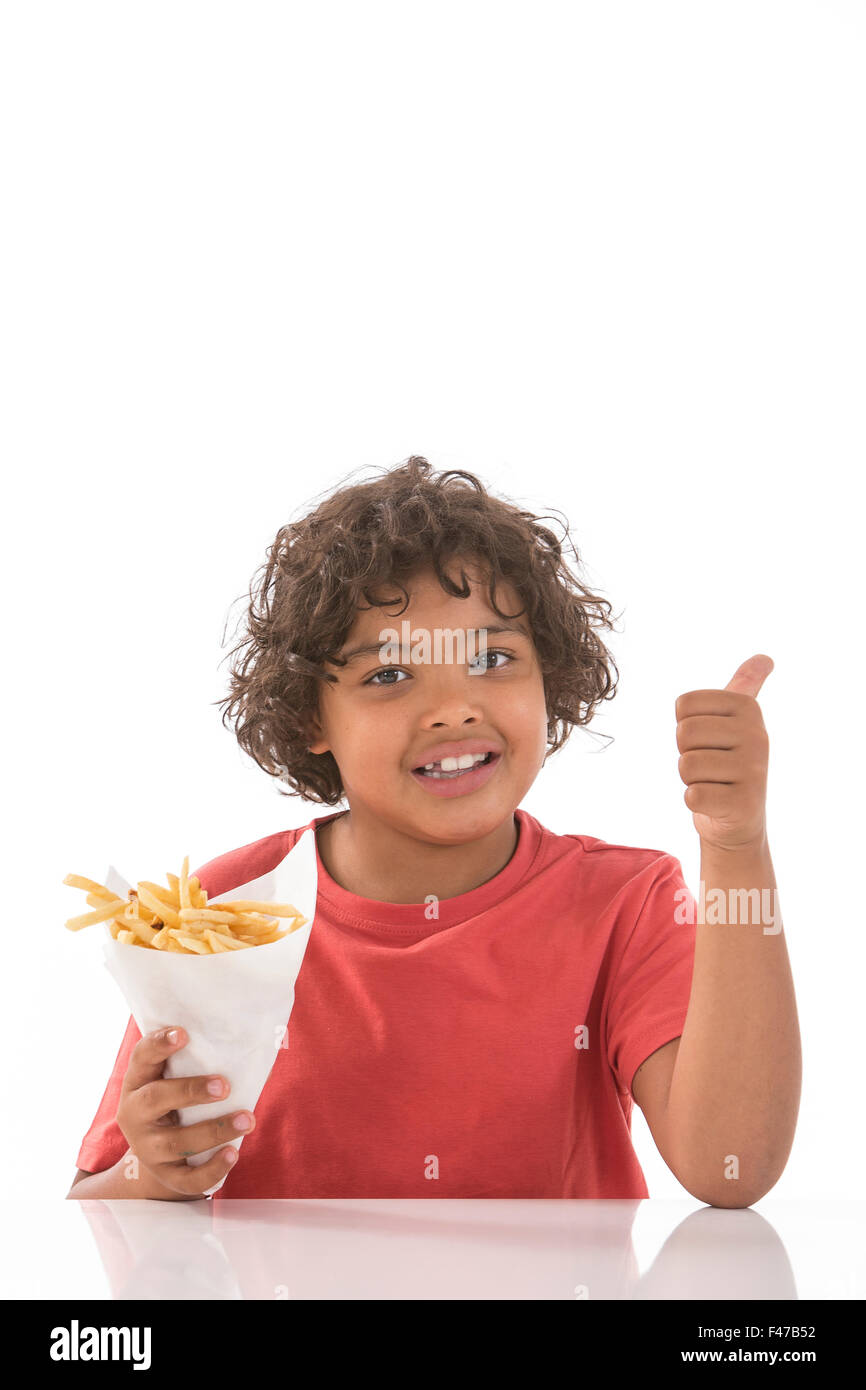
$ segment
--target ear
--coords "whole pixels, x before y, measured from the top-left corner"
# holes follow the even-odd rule
[[[316,716],[310,715],[306,721],[305,732],[309,740],[308,749],[311,753],[319,754],[330,750],[325,738],[318,720]]]

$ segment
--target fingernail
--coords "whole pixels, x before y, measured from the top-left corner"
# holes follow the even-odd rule
[[[177,1043],[179,1035],[177,1029],[169,1030],[166,1035],[167,1041],[172,1045]]]
[[[218,1097],[222,1095],[224,1090],[224,1085],[222,1081],[218,1079],[210,1080],[207,1087],[209,1094]]]
[[[231,1147],[224,1151],[224,1160],[228,1165],[232,1165],[236,1160],[238,1156],[237,1151]]]
[[[245,1131],[250,1129],[251,1125],[251,1120],[249,1116],[245,1115],[241,1115],[234,1117],[233,1126],[237,1131]]]

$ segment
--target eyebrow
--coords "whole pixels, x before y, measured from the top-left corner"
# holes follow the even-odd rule
[[[381,641],[354,647],[343,653],[342,658],[346,663],[350,663],[359,657],[379,652],[386,642]],[[506,625],[493,626],[485,625],[483,631],[489,634],[514,634],[529,638],[529,634],[522,626]],[[483,629],[474,629],[478,631]]]

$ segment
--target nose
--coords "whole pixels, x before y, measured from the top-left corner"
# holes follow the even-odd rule
[[[431,664],[425,675],[422,723],[424,727],[433,728],[471,726],[485,722],[485,711],[483,701],[484,681],[467,664],[456,661]]]
[[[484,714],[477,700],[472,698],[468,690],[455,683],[454,687],[440,692],[429,700],[426,715],[423,719],[424,725],[431,728],[472,726],[483,722]]]
[[[480,718],[474,715],[470,715],[463,719],[457,718],[446,718],[439,720],[431,720],[427,726],[435,729],[448,728],[455,728],[467,725],[471,727],[481,722]]]

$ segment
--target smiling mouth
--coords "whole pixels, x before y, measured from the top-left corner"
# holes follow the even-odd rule
[[[489,751],[483,759],[476,762],[471,766],[467,768],[444,772],[440,770],[428,771],[423,767],[415,769],[416,774],[437,780],[452,780],[473,772],[493,761],[496,755]]]

